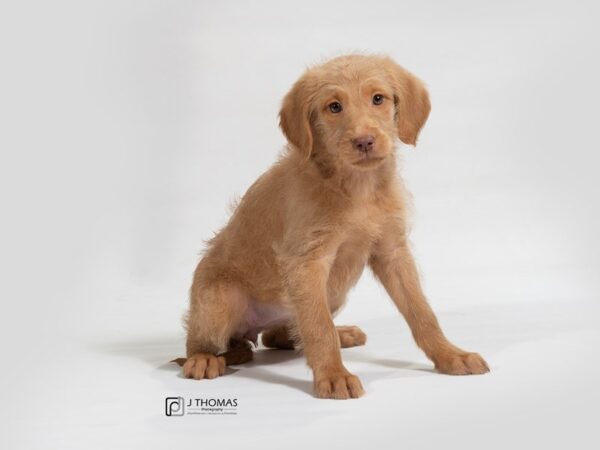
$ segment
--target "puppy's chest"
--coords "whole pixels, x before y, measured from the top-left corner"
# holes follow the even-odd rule
[[[346,231],[347,239],[354,241],[371,241],[375,240],[379,237],[385,221],[386,215],[382,210],[371,205],[360,205],[348,212],[344,218],[344,222],[343,227]]]
[[[352,284],[356,282],[363,268],[366,264],[374,242],[379,238],[382,228],[380,222],[373,218],[360,215],[347,223],[345,229],[344,237],[336,250],[330,275],[335,280],[346,280],[345,283]]]

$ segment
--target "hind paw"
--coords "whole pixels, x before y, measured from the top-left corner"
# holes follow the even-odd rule
[[[367,337],[365,333],[357,326],[337,326],[336,328],[340,339],[341,348],[345,348],[364,345],[366,343]]]

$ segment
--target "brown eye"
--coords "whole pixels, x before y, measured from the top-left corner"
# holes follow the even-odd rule
[[[376,94],[375,96],[374,94],[372,101],[374,105],[380,105],[382,104],[384,100],[384,96],[380,94]]]
[[[332,113],[336,114],[342,111],[342,107],[341,103],[337,102],[333,102],[328,105],[329,109]]]

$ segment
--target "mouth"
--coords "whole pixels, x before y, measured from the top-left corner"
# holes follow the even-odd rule
[[[367,154],[366,154],[352,164],[361,167],[372,167],[379,164],[379,163],[385,159],[385,157],[378,157]]]

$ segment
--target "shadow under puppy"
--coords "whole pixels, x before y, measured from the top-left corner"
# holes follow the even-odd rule
[[[405,187],[396,170],[396,139],[413,146],[430,112],[428,93],[420,80],[387,57],[348,54],[306,71],[285,97],[280,114],[280,125],[289,143],[287,152],[249,188],[226,225],[210,242],[194,274],[187,324],[187,359],[179,359],[185,378],[212,379],[224,373],[226,364],[238,364],[252,359],[251,341],[256,343],[260,332],[264,346],[289,349],[301,346],[313,372],[316,397],[343,399],[360,397],[364,392],[360,380],[345,369],[339,348],[365,344],[367,336],[357,327],[335,327],[332,317],[343,306],[348,291],[358,280],[365,266],[369,265],[409,324],[415,341],[441,373],[458,375],[486,373],[489,369],[482,357],[455,347],[444,335],[422,291],[407,239]]]

